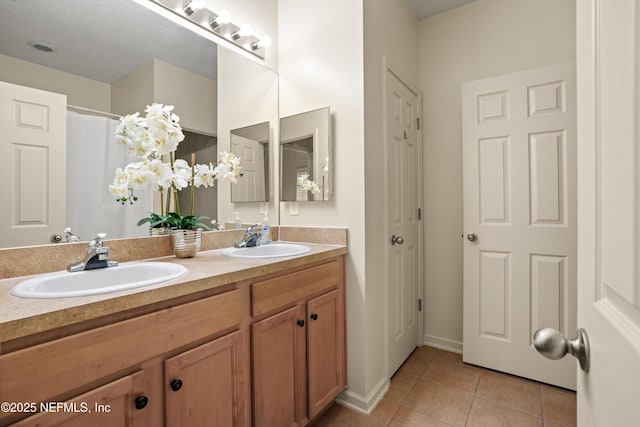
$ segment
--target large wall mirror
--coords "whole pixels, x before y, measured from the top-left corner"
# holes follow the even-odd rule
[[[280,123],[280,185],[282,201],[326,201],[331,199],[331,161],[332,153],[330,108],[328,107],[281,118]]]
[[[190,163],[192,152],[200,164],[215,163],[219,151],[231,151],[230,131],[258,123],[266,124],[267,138],[260,139],[266,175],[273,173],[270,157],[276,148],[268,144],[278,120],[277,75],[267,68],[209,40],[131,0],[90,1],[82,0],[67,0],[63,3],[36,1],[0,1],[0,81],[66,95],[67,110],[61,120],[66,120],[65,160],[52,167],[41,186],[65,186],[64,197],[54,204],[62,213],[62,219],[54,231],[64,236],[63,230],[67,226],[84,241],[92,239],[98,232],[106,232],[109,238],[143,237],[149,234],[148,228],[136,226],[137,221],[155,209],[152,193],[141,193],[134,204],[120,205],[107,190],[117,168],[134,161],[113,137],[120,116],[136,112],[144,113],[145,106],[154,102],[173,105],[186,136],[175,154]],[[205,215],[224,225],[233,219],[232,212],[239,210],[230,199],[231,183],[219,180],[213,188],[196,189],[196,214]],[[265,176],[265,198],[244,204],[242,222],[258,222],[262,217],[259,211],[268,209],[273,223],[278,221],[278,205],[269,199],[269,178]],[[41,235],[0,241],[0,248],[44,244],[50,243],[51,230],[44,227]],[[190,205],[190,191],[181,191],[180,205]],[[2,189],[0,195],[5,201],[7,196]],[[50,183],[53,173],[58,181]]]

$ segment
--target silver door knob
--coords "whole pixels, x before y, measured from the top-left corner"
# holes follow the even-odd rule
[[[572,355],[578,359],[582,370],[588,373],[590,364],[589,347],[589,343],[587,333],[583,328],[578,329],[576,338],[569,340],[560,332],[552,328],[547,327],[536,331],[533,338],[533,342],[534,346],[539,353],[548,358],[554,360],[561,359],[567,354]]]
[[[399,244],[397,245],[402,245],[404,241],[403,237],[399,236],[392,235],[391,242],[392,245]]]
[[[472,242],[477,240],[477,235],[474,233],[468,233],[467,235],[467,239]]]

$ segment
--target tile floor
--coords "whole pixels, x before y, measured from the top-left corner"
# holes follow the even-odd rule
[[[332,405],[313,425],[314,427],[335,426],[443,427],[516,427],[520,426],[559,427],[576,426],[576,400],[574,392],[463,363],[461,355],[425,346],[417,348],[391,379],[390,389],[370,416],[357,413],[337,404]]]

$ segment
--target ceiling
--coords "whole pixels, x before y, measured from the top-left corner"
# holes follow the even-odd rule
[[[207,40],[130,0],[66,0],[62,1],[24,0],[0,0],[0,53],[45,66],[79,75],[110,84],[140,66],[156,58],[209,78],[214,78],[217,70],[216,61],[217,52],[214,44]],[[50,46],[55,51],[48,53],[34,49],[30,44],[35,43]]]
[[[441,13],[448,10],[467,4],[476,0],[407,0],[408,3],[416,16],[418,20]]]

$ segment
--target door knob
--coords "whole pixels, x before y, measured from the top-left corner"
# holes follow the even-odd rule
[[[477,240],[477,235],[474,233],[468,233],[467,235],[467,239],[472,242]]]
[[[399,236],[392,235],[391,242],[392,245],[399,244],[397,245],[402,245],[404,241],[403,237]]]
[[[569,340],[560,332],[552,328],[547,327],[536,331],[533,338],[533,342],[534,346],[539,353],[548,358],[554,360],[561,359],[567,354],[571,354],[579,360],[581,369],[588,373],[590,364],[589,345],[588,337],[586,332],[583,328],[578,329],[576,338]]]

